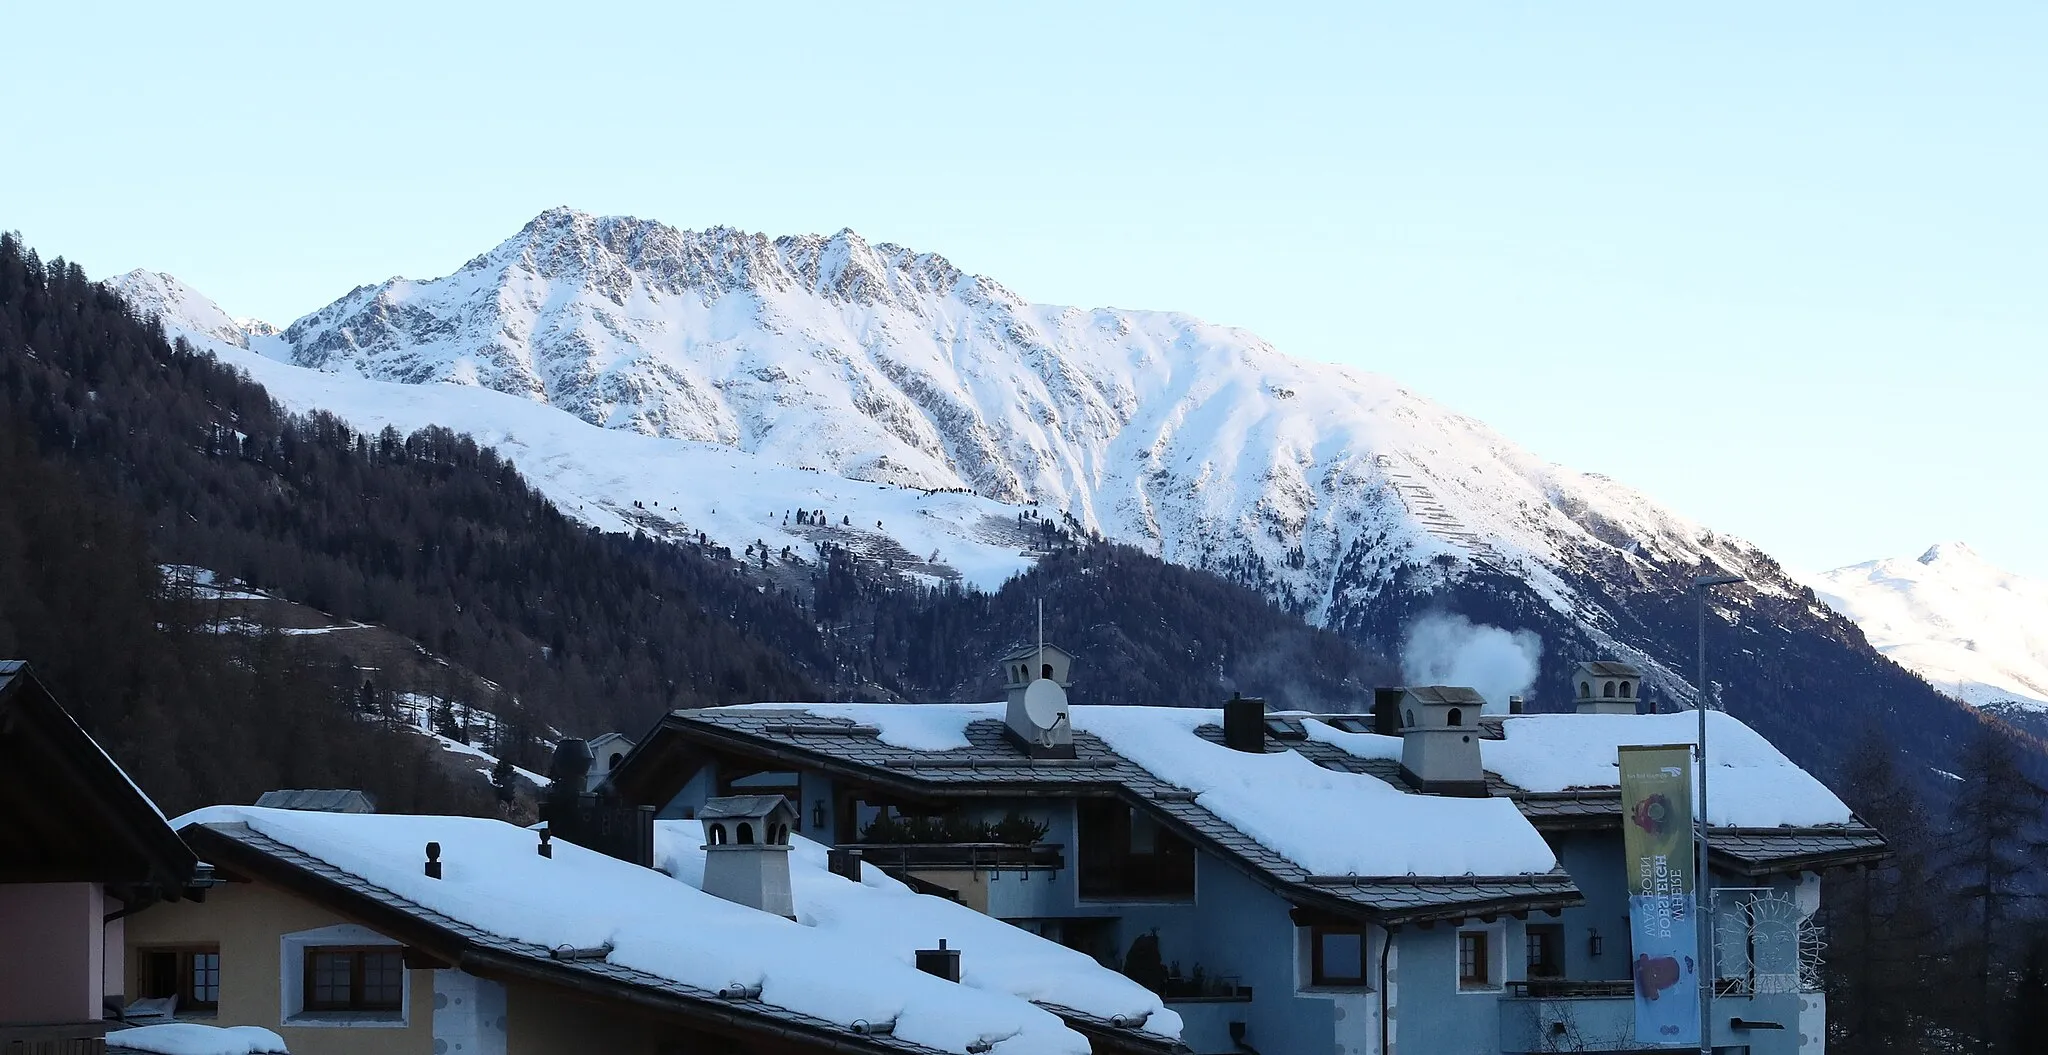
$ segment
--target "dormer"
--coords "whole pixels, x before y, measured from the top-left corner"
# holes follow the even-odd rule
[[[1399,703],[1403,779],[1419,790],[1439,794],[1482,797],[1487,794],[1479,744],[1479,719],[1485,700],[1472,688],[1444,686],[1416,686],[1405,689]]]
[[[1619,661],[1591,661],[1579,664],[1573,675],[1574,695],[1577,712],[1584,714],[1638,714],[1642,676],[1640,669]]]
[[[704,892],[758,910],[795,919],[789,861],[791,833],[799,819],[785,795],[744,795],[709,799],[697,813],[705,836]]]

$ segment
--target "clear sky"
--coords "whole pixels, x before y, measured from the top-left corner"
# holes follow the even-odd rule
[[[1291,354],[1377,369],[1490,424],[1544,457],[1633,483],[1671,507],[1760,544],[1793,566],[1818,569],[1961,539],[2013,571],[2048,573],[2048,4],[1808,3],[1709,4],[1110,5],[667,4],[11,5],[0,17],[7,104],[0,125],[0,224],[102,276],[141,266],[173,272],[235,312],[283,324],[367,281],[446,274],[550,205],[779,234],[840,229],[939,253],[1040,302],[1176,309],[1257,331]]]

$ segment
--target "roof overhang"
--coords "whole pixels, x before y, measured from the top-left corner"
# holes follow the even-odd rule
[[[198,871],[198,859],[151,802],[34,677],[24,664],[0,664],[0,818],[0,883],[53,882],[93,882],[107,885],[125,900],[182,898]]]

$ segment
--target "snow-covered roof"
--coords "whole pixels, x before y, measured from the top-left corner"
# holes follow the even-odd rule
[[[1693,712],[1650,715],[1551,713],[1497,717],[1503,739],[1480,738],[1482,764],[1506,784],[1496,792],[1509,795],[1618,789],[1618,746],[1625,745],[1693,744],[1698,720]],[[1850,824],[1852,812],[1825,786],[1739,720],[1721,712],[1709,712],[1709,822],[1715,826],[1754,828]],[[1302,723],[1310,739],[1334,745],[1361,759],[1398,760],[1402,750],[1399,736],[1347,732],[1311,718]]]
[[[1110,750],[1168,784],[1195,794],[1195,802],[1247,837],[1313,876],[1502,876],[1544,874],[1556,868],[1555,855],[1510,801],[1413,795],[1375,776],[1325,769],[1294,751],[1254,754],[1229,749],[1197,734],[1198,728],[1222,724],[1221,710],[1166,707],[1075,705],[1069,711],[1074,730],[1099,737]],[[1003,704],[902,705],[887,704],[757,705],[716,711],[781,710],[850,721],[874,729],[881,744],[918,751],[945,752],[968,748],[970,723],[1003,718]]]
[[[1576,788],[1618,787],[1617,748],[1622,745],[1694,744],[1697,740],[1697,714],[1690,712],[1649,715],[1549,714],[1510,716],[1503,721],[1504,740],[1481,740],[1484,766],[1524,791],[1558,792]],[[1792,762],[1769,741],[1736,718],[1721,712],[1708,712],[1708,824],[1722,826],[1755,828],[1848,824],[1853,818],[1850,809],[1817,779]]]
[[[801,923],[890,958],[911,964],[918,949],[932,949],[940,939],[961,952],[962,985],[1016,996],[1032,1002],[1074,1009],[1104,1020],[1122,1019],[1163,1040],[1179,1037],[1181,1020],[1154,994],[1082,953],[1042,938],[953,901],[916,893],[872,864],[862,864],[860,883],[830,872],[826,846],[792,834],[790,861],[792,891]],[[655,865],[691,887],[702,887],[705,855],[701,828],[696,821],[658,821],[655,838]]]
[[[533,832],[496,820],[462,817],[328,814],[221,805],[186,815],[175,822],[248,843],[273,842],[375,887],[413,913],[454,921],[546,962],[551,948],[611,949],[597,967],[635,972],[672,990],[678,986],[710,996],[730,986],[757,987],[763,1008],[850,1031],[856,1023],[894,1023],[893,1035],[871,1039],[879,1047],[914,1045],[956,1053],[993,1042],[995,1055],[1088,1052],[1088,1041],[1052,1014],[1002,984],[1057,992],[1080,1009],[1154,1014],[1145,1027],[1165,1039],[1176,1035],[1180,1023],[1148,993],[1084,957],[1065,959],[1020,930],[1005,944],[948,915],[951,906],[870,880],[871,895],[812,866],[824,851],[814,846],[792,855],[808,862],[792,872],[800,923],[724,901],[670,876],[557,841],[552,859],[538,856]],[[907,921],[929,921],[965,951],[961,985],[916,970],[907,944],[879,940],[879,929]],[[661,854],[681,875],[701,877],[701,831],[662,825]],[[441,844],[441,878],[423,875],[424,847],[429,841]],[[1029,963],[1004,960],[1029,955],[1058,965],[1063,979],[1043,979]]]

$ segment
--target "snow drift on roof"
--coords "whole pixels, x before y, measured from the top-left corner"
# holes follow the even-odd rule
[[[859,884],[829,871],[825,846],[792,834],[790,859],[791,883],[799,922],[906,964],[913,964],[916,949],[933,949],[941,938],[961,953],[962,985],[1069,1007],[1105,1019],[1143,1020],[1144,1031],[1169,1039],[1179,1037],[1181,1021],[1156,995],[1088,956],[951,901],[915,893],[873,865],[863,865]],[[701,889],[705,855],[701,823],[694,820],[656,822],[656,865],[685,883]]]
[[[1057,1017],[1007,993],[948,982],[927,974],[853,930],[794,922],[719,899],[656,872],[558,841],[552,859],[538,856],[534,832],[496,820],[464,817],[330,814],[217,805],[179,818],[175,826],[242,824],[422,906],[496,936],[545,948],[613,946],[608,962],[710,991],[736,983],[761,987],[761,1002],[847,1026],[895,1020],[895,1038],[960,1053],[977,1041],[995,1041],[995,1055],[1085,1055],[1090,1045]],[[423,876],[424,845],[441,843],[442,879]]]
[[[1112,750],[1160,779],[1198,794],[1196,802],[1247,836],[1314,875],[1513,875],[1551,872],[1555,855],[1510,802],[1411,795],[1374,777],[1326,770],[1293,751],[1260,756],[1224,748],[1194,734],[1200,726],[1222,724],[1219,710],[1166,707],[1078,705],[1069,710],[1074,729],[1099,736]],[[818,717],[839,717],[878,729],[881,742],[909,750],[944,751],[968,747],[964,730],[971,721],[1003,718],[1003,703],[950,705],[852,704],[774,706]]]
[[[1161,779],[1198,793],[1196,802],[1249,837],[1316,875],[1400,876],[1511,875],[1545,873],[1557,867],[1553,852],[1510,800],[1438,797],[1406,793],[1375,777],[1324,769],[1296,752],[1253,754],[1226,748],[1194,735],[1196,728],[1223,722],[1219,710],[1140,707],[1078,706],[1071,709],[1074,727],[1101,737],[1113,750]]]
[[[1605,788],[1618,786],[1618,745],[1695,744],[1698,717],[1692,712],[1654,715],[1544,714],[1510,717],[1503,722],[1505,740],[1480,742],[1485,766],[1513,784],[1531,792],[1554,792],[1574,788]],[[1708,821],[1714,825],[1741,827],[1798,826],[1847,823],[1852,812],[1825,786],[1778,751],[1769,741],[1726,713],[1709,712]]]

